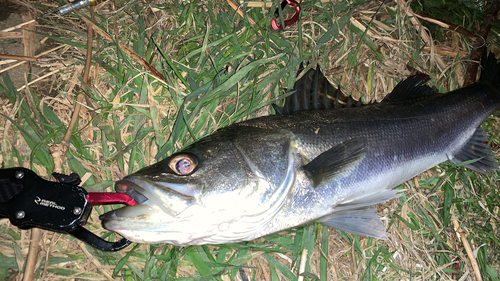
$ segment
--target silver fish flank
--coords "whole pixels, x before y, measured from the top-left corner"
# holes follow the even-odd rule
[[[284,114],[257,118],[226,127],[194,143],[164,160],[128,176],[116,183],[116,190],[134,197],[140,204],[111,211],[102,216],[103,226],[133,241],[143,243],[168,243],[177,245],[219,244],[250,240],[275,232],[313,222],[317,222],[353,233],[386,239],[385,229],[373,206],[398,196],[394,187],[442,162],[450,160],[456,163],[477,159],[465,166],[478,172],[491,172],[499,169],[480,124],[500,106],[500,79],[495,59],[494,68],[488,71],[489,76],[470,86],[444,94],[437,93],[425,84],[427,78],[422,75],[412,76],[398,84],[381,103],[349,108],[330,108],[325,97],[312,96],[300,104],[287,102],[288,108],[276,108]],[[319,69],[305,76],[302,85],[309,91],[325,81]],[[323,84],[318,87],[326,92],[330,85]]]

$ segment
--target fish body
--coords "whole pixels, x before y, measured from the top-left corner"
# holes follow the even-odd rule
[[[265,235],[312,222],[317,222],[354,233],[386,239],[384,227],[372,206],[398,196],[394,187],[446,160],[460,162],[479,159],[465,166],[479,172],[496,171],[498,166],[493,157],[480,124],[500,106],[500,93],[493,85],[482,82],[444,94],[439,94],[425,85],[426,78],[416,75],[402,82],[380,103],[357,107],[301,111],[291,114],[261,117],[228,126],[198,141],[166,159],[126,177],[116,183],[116,190],[130,195],[142,203],[112,211],[103,215],[103,226],[135,242],[154,243],[170,243],[176,245],[218,244],[252,240]]]

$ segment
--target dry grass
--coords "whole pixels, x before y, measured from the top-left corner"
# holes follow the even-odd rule
[[[315,235],[315,243],[308,242],[297,248],[301,253],[294,253],[277,242],[269,245],[263,237],[249,245],[280,249],[282,253],[254,251],[242,268],[248,277],[257,280],[288,280],[287,275],[270,263],[271,257],[294,273],[298,273],[302,254],[307,254],[306,279],[322,275],[322,280],[414,280],[475,280],[470,258],[463,249],[463,243],[451,226],[444,226],[440,213],[444,199],[440,177],[448,177],[450,173],[432,170],[404,184],[404,196],[379,206],[379,212],[388,227],[389,241],[381,241],[351,235],[328,229],[328,253],[322,251],[321,242],[325,231],[314,225],[281,234],[286,238],[303,237],[303,232]],[[95,64],[91,72],[93,90],[80,116],[78,127],[79,147],[72,142],[70,149],[71,160],[64,162],[65,171],[74,170],[75,165],[81,168],[79,172],[92,189],[103,190],[98,181],[112,181],[123,175],[155,162],[157,153],[171,152],[223,125],[252,116],[244,116],[225,110],[236,101],[234,96],[223,98],[197,114],[187,123],[193,128],[199,126],[191,138],[186,132],[178,138],[167,152],[161,149],[168,142],[180,110],[196,112],[192,106],[202,98],[197,97],[185,105],[181,102],[191,91],[165,62],[153,64],[169,74],[167,83],[160,81],[124,54],[117,52],[116,44],[99,39],[97,57],[106,63]],[[296,24],[276,37],[249,36],[244,39],[255,48],[269,44],[281,45],[275,38],[292,42],[293,50],[286,50],[297,56],[303,56],[313,64],[319,63],[330,81],[345,93],[365,102],[381,100],[400,80],[417,71],[429,74],[433,80],[429,83],[442,91],[460,88],[470,48],[467,39],[451,31],[446,31],[446,41],[435,42],[418,19],[411,17],[395,2],[371,2],[354,7],[348,21],[333,38],[322,44],[317,41],[347,13],[334,10],[330,4],[307,3],[301,21],[301,32]],[[175,249],[171,246],[139,245],[111,254],[88,249],[69,236],[44,231],[37,266],[37,277],[45,280],[68,279],[100,280],[125,276],[129,279],[148,279],[140,273],[162,272],[172,259],[178,259],[176,277],[200,278],[200,270],[186,256],[189,251],[220,253],[222,247]],[[158,10],[159,1],[141,4],[140,14],[132,8],[141,1],[124,2],[114,11],[108,3],[98,8],[99,26],[120,42],[143,57],[149,56],[146,46],[151,46],[148,38],[162,39],[163,50],[177,64],[180,76],[186,79],[193,73],[202,73],[214,64],[191,63],[202,59],[198,56],[186,57],[203,43],[204,37],[191,21],[178,22],[182,8],[190,3],[167,3],[166,9]],[[77,78],[81,75],[86,31],[86,24],[74,17],[54,18],[50,22],[36,21],[42,32],[70,41],[59,44],[37,64],[53,75],[19,90],[33,113],[44,104],[51,108],[63,124],[69,124],[76,94],[83,92],[81,82]],[[480,180],[498,194],[498,175],[471,178],[469,183],[455,183],[455,196],[482,207],[463,211],[449,210],[462,226],[474,251],[485,246],[477,243],[474,225],[492,226],[492,237],[500,237],[498,206],[492,209],[485,200],[489,192],[470,189]],[[51,170],[37,161],[30,162],[35,156],[20,131],[6,118],[0,116],[1,162],[8,166],[23,166],[34,169],[42,176],[47,177]],[[0,260],[14,262],[18,269],[23,267],[29,245],[30,231],[17,229],[7,220],[0,220]],[[0,113],[13,119],[22,115],[20,105],[2,97],[0,101]],[[215,15],[231,10],[224,1],[196,5],[195,9],[212,10]],[[101,207],[92,214],[87,227],[97,234],[104,234],[97,217],[111,207]],[[287,64],[286,60],[278,61],[256,76],[255,81],[261,81]],[[499,154],[498,118],[492,118],[488,126]],[[228,71],[239,70],[255,58],[250,54],[233,66],[231,59],[226,64]],[[492,242],[482,259],[500,259],[499,245]],[[231,256],[247,250],[236,245],[224,250],[226,263]],[[113,85],[112,71],[131,74],[118,85]],[[135,30],[139,15],[144,15],[144,37]],[[232,269],[231,274],[218,277],[223,280],[245,280]],[[294,77],[287,73],[280,86],[286,87]],[[141,126],[154,128],[140,139]],[[53,137],[37,148],[44,150],[54,142]],[[22,274],[10,270],[10,278],[20,280]],[[233,33],[240,35],[251,29],[246,25]],[[163,56],[153,48],[152,62]],[[328,11],[336,17],[316,20]],[[275,96],[274,88],[268,87],[268,99]],[[500,272],[499,262],[490,262],[496,272]],[[137,150],[123,148],[134,141]],[[36,91],[38,101],[32,98],[28,91]],[[418,228],[412,230],[400,217]],[[321,258],[328,260],[326,268],[321,266]],[[229,51],[229,45],[213,47]],[[248,16],[257,16],[257,12],[248,10]],[[239,16],[233,15],[234,22],[243,21]],[[207,18],[207,26],[218,24]],[[137,85],[142,81],[146,95]],[[45,264],[45,256],[55,263]],[[167,33],[180,27],[180,32]],[[249,81],[238,83],[241,88]],[[327,276],[320,274],[325,268]],[[130,249],[131,256],[124,258]],[[121,65],[126,59],[131,63]],[[156,262],[149,262],[154,255]]]

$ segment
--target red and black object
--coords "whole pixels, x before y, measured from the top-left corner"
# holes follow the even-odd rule
[[[293,24],[299,19],[301,8],[300,4],[297,1],[293,0],[283,0],[281,4],[281,10],[283,10],[287,5],[295,8],[295,14],[289,19],[284,21],[284,27],[278,25],[279,19],[279,9],[276,9],[275,14],[275,18],[271,21],[271,25],[274,31],[275,30],[279,30],[289,26]]]
[[[35,227],[57,232],[69,234],[84,242],[98,249],[106,251],[118,251],[128,246],[131,242],[124,238],[116,242],[106,241],[83,227],[88,219],[93,205],[114,204],[136,205],[136,201],[127,195],[118,193],[89,193],[84,189],[78,186],[80,179],[77,174],[65,175],[54,173],[57,183],[45,180],[29,169],[23,168],[9,168],[0,170],[0,218],[8,218],[12,224],[23,229],[29,229]]]

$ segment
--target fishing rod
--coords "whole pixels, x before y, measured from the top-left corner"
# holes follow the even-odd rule
[[[48,17],[48,16],[57,14],[58,15],[65,15],[73,11],[73,10],[77,10],[88,6],[95,6],[101,3],[107,1],[105,0],[76,0],[78,1],[71,2],[65,5],[58,8],[57,10],[44,14],[43,17]]]

